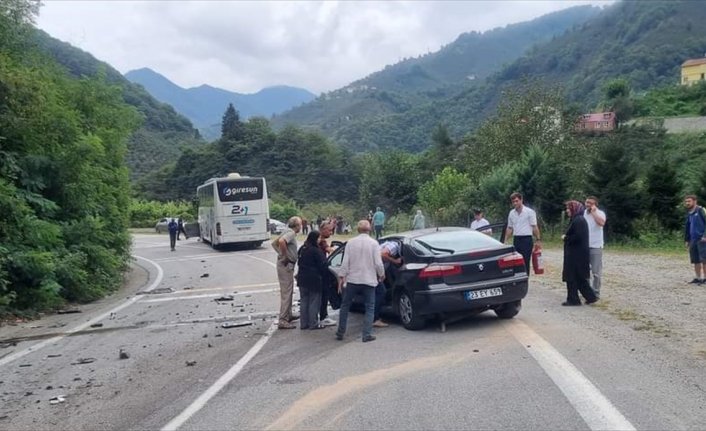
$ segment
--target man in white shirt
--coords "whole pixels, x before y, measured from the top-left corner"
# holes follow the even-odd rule
[[[371,229],[370,223],[366,220],[360,220],[357,227],[360,234],[346,243],[343,260],[339,272],[339,293],[344,283],[346,284],[339,315],[339,323],[336,335],[336,340],[342,340],[346,330],[348,313],[353,299],[358,295],[363,295],[365,299],[365,316],[363,328],[362,341],[367,342],[375,340],[375,336],[371,335],[374,316],[375,298],[375,288],[384,278],[384,268],[378,242],[369,236]]]
[[[470,225],[470,229],[474,230],[478,230],[481,228],[490,224],[488,220],[484,218],[484,212],[480,209],[474,209],[474,219]],[[492,229],[488,228],[488,229],[479,230],[488,235],[492,235]]]
[[[602,272],[602,253],[604,245],[603,227],[607,219],[605,213],[598,208],[598,199],[594,196],[588,196],[585,201],[586,209],[584,215],[588,225],[589,233],[590,267],[593,278],[592,287],[598,299],[600,295]]]
[[[521,254],[524,258],[527,275],[529,276],[530,272],[530,265],[531,257],[534,245],[533,236],[536,241],[536,246],[541,248],[541,241],[540,232],[538,226],[536,212],[523,204],[523,197],[520,193],[516,192],[510,196],[511,202],[514,208],[509,214],[505,240],[508,241],[511,235],[513,238],[513,244],[517,252]]]

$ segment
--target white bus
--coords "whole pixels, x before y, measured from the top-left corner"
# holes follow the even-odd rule
[[[241,176],[236,173],[231,173],[226,177],[210,179],[197,188],[198,208],[198,219],[201,240],[209,242],[214,249],[224,244],[246,243],[256,248],[270,238],[269,227],[269,211],[268,198],[265,178]]]

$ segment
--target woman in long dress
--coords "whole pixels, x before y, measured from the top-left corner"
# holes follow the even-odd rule
[[[590,276],[590,258],[588,225],[584,217],[584,207],[580,202],[574,200],[566,202],[566,212],[571,220],[566,232],[562,237],[564,241],[564,255],[562,279],[567,284],[567,300],[561,304],[567,306],[581,306],[579,291],[585,299],[587,304],[592,304],[598,300],[589,282]]]
[[[306,240],[299,251],[299,256],[298,260],[299,270],[297,277],[297,282],[300,293],[300,329],[321,329],[325,326],[318,320],[318,314],[321,307],[321,303],[323,284],[326,279],[327,263],[325,254],[318,244],[320,233],[312,230],[308,235]]]

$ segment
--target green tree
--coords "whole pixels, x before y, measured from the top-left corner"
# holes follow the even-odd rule
[[[406,212],[411,210],[416,201],[417,191],[421,182],[418,168],[419,164],[418,157],[414,155],[400,151],[391,151],[380,153],[364,155],[361,162],[362,169],[359,192],[361,206],[364,208],[373,209],[377,206],[381,206],[387,213]]]
[[[597,157],[593,160],[591,172],[588,174],[585,189],[590,195],[600,196],[601,201],[610,217],[609,221],[605,226],[607,238],[616,238],[635,237],[634,221],[640,215],[641,207],[641,198],[636,181],[637,175],[633,164],[616,134],[616,138],[604,145],[599,151]]]
[[[469,210],[468,205],[469,188],[471,184],[468,175],[459,172],[455,169],[451,167],[446,167],[431,180],[425,183],[419,188],[418,195],[418,204],[433,218],[433,222],[438,225],[464,225]]]
[[[244,133],[243,128],[243,124],[240,119],[239,112],[234,107],[232,103],[230,103],[227,108],[223,116],[221,130],[221,140],[226,141],[240,141],[243,137]]]
[[[631,118],[635,109],[635,105],[631,97],[631,90],[628,80],[621,78],[608,81],[604,86],[604,109],[615,112],[617,122],[619,127]]]
[[[681,202],[681,198],[680,194],[682,186],[677,177],[677,173],[672,163],[668,161],[665,157],[661,157],[657,162],[653,164],[647,175],[646,181],[647,201],[647,206],[650,213],[654,215],[664,229],[671,231],[679,229],[681,222],[681,215],[678,209]]]

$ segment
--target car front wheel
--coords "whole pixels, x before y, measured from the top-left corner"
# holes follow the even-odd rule
[[[400,293],[397,300],[397,310],[404,327],[409,330],[418,330],[423,328],[426,324],[426,320],[419,316],[415,307],[414,302],[410,294],[405,290]]]
[[[521,300],[503,304],[499,307],[494,310],[497,316],[502,319],[510,319],[517,315],[521,308]]]

